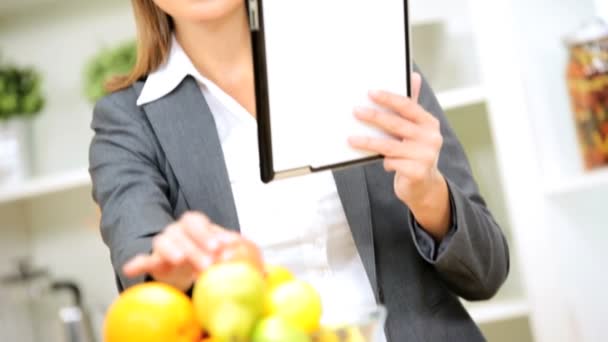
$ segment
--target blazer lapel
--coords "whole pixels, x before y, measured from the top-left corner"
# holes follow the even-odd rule
[[[374,242],[371,211],[367,187],[367,185],[363,167],[353,167],[334,171],[333,174],[338,190],[356,246],[360,255],[375,296],[378,302],[379,298]]]
[[[184,194],[190,209],[203,212],[214,222],[224,227],[235,230],[240,230],[237,213],[222,149],[213,116],[195,80],[188,76],[174,91],[163,98],[145,105],[143,107],[156,134]]]

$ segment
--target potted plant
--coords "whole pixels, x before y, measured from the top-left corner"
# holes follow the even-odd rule
[[[103,48],[89,60],[84,69],[84,91],[87,98],[90,102],[95,102],[107,94],[105,84],[113,77],[119,75],[125,75],[129,73],[135,65],[136,59],[136,45],[135,41],[131,40],[123,43],[116,46]]]
[[[39,73],[32,68],[21,68],[11,65],[2,64],[0,68],[0,184],[18,181],[27,176],[29,165],[29,130],[28,119],[33,117],[41,111],[45,103],[41,90],[41,78]]]

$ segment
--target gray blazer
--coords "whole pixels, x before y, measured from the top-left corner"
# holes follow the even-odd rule
[[[455,223],[449,241],[438,246],[416,237],[415,223],[408,209],[394,194],[392,174],[386,173],[379,162],[337,171],[333,173],[352,233],[377,300],[385,305],[389,312],[386,328],[387,339],[393,342],[436,341],[484,341],[483,336],[458,299],[479,300],[488,299],[494,295],[507,277],[509,266],[509,254],[505,238],[479,193],[461,145],[450,128],[433,92],[425,80],[420,97],[421,104],[440,119],[444,141],[439,166],[449,183]],[[141,80],[129,88],[112,94],[99,101],[95,108],[92,124],[95,133],[90,150],[90,171],[93,182],[93,196],[102,209],[101,231],[105,242],[109,247],[120,290],[145,279],[127,279],[121,273],[121,266],[134,255],[151,251],[151,239],[171,222],[188,210],[202,211],[221,226],[239,230],[239,223],[222,151],[212,115],[194,80],[188,77],[170,94],[141,108],[136,106],[136,100],[143,86]]]

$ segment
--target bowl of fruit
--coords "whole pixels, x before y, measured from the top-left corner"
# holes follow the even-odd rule
[[[386,320],[386,309],[382,306],[375,306],[371,307],[349,307],[348,310],[343,310],[344,314],[339,321],[332,323],[328,322],[321,325],[321,328],[310,336],[310,341],[317,342],[374,342],[379,340]]]
[[[327,323],[321,321],[323,309],[319,293],[308,283],[295,277],[287,268],[274,265],[266,265],[261,261],[260,252],[250,248],[250,253],[235,253],[235,257],[223,258],[201,273],[194,285],[191,297],[168,285],[156,282],[148,282],[131,287],[122,293],[109,308],[104,323],[104,342],[308,342],[373,342],[383,328],[387,313],[382,306],[359,308],[344,308],[344,317],[336,322]]]

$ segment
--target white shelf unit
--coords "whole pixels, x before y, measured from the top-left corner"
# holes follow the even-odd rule
[[[435,25],[444,23],[446,21],[446,17],[444,12],[437,10],[441,4],[441,0],[427,0],[423,2],[419,1],[410,2],[410,21],[412,26],[419,27],[430,25]]]
[[[437,97],[439,102],[445,111],[449,111],[463,107],[482,104],[486,101],[485,93],[482,87],[478,86],[474,86],[472,87],[466,87],[438,92]]]
[[[608,301],[603,285],[608,281],[608,274],[598,271],[598,262],[608,259],[605,242],[608,238],[605,214],[606,170],[585,174],[582,170],[565,78],[567,50],[562,43],[563,36],[598,14],[606,14],[606,0],[539,0],[531,2],[526,0],[469,0],[481,62],[482,78],[486,91],[494,140],[505,186],[507,203],[511,213],[514,245],[521,260],[522,284],[529,298],[531,322],[535,340],[539,342],[605,342],[605,329]]]
[[[606,20],[608,20],[608,2],[607,2],[603,0],[594,0],[597,13],[597,15],[602,17]]]
[[[34,178],[17,183],[8,185],[0,188],[0,205],[18,201],[26,200],[55,193],[72,190],[77,188],[90,186],[91,181],[87,169],[83,169],[47,176]]]
[[[530,310],[529,303],[525,300],[499,300],[501,301],[479,304],[467,304],[466,306],[471,316],[477,324],[484,325],[529,317]]]
[[[417,16],[413,16],[409,19],[411,20],[411,25],[415,27],[420,27],[432,25],[439,25],[443,23],[444,23],[445,19],[443,16],[436,13],[433,13],[424,15]]]
[[[585,193],[591,191],[604,191],[608,190],[608,169],[600,169],[592,171],[575,176],[571,176],[568,178],[560,180],[556,180],[550,183],[546,187],[546,194],[551,197],[556,198],[569,195]]]

